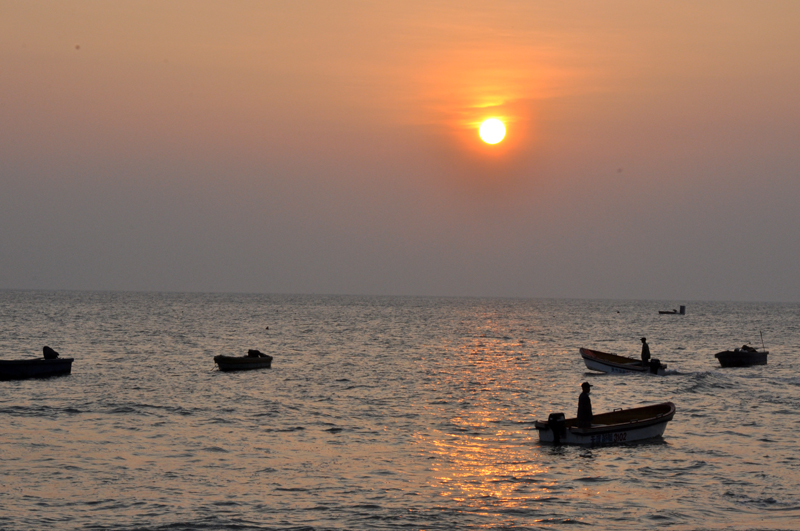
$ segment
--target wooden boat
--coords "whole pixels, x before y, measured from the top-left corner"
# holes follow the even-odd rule
[[[641,441],[662,436],[669,421],[674,417],[676,410],[672,401],[659,404],[609,412],[593,416],[591,426],[584,428],[578,427],[576,418],[565,419],[563,413],[552,413],[546,421],[536,421],[534,425],[538,432],[540,442],[558,444],[595,445],[617,444]]]
[[[643,373],[655,374],[663,376],[668,365],[662,363],[657,358],[650,359],[648,365],[642,365],[642,360],[593,350],[585,348],[579,348],[580,352],[585,364],[588,369],[608,373]]]
[[[766,365],[767,361],[768,351],[764,350],[760,351],[754,348],[745,345],[741,348],[737,348],[732,351],[723,351],[714,355],[719,361],[722,367],[746,367],[756,365]]]
[[[250,350],[247,356],[242,356],[238,357],[221,355],[215,356],[214,360],[220,371],[228,371],[249,370],[265,368],[271,368],[271,364],[273,357],[255,350]]]
[[[0,380],[10,380],[53,376],[70,374],[73,358],[59,358],[51,359],[35,358],[37,359],[19,360],[0,360]]]

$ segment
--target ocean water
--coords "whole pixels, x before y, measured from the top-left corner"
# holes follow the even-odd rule
[[[800,304],[688,302],[686,316],[657,314],[678,302],[74,292],[0,291],[0,359],[38,357],[44,344],[75,360],[71,376],[0,383],[0,529],[118,530],[539,529],[595,527],[601,529],[800,529]],[[678,409],[662,440],[619,446],[590,448],[541,446],[531,422],[557,410],[575,416],[580,382],[591,381],[594,412],[670,400]],[[653,356],[670,365],[667,376],[598,374],[587,371],[577,351],[582,346],[638,357],[641,336],[647,336]],[[770,353],[768,366],[721,369],[712,354],[747,343],[761,347],[761,334]],[[273,369],[236,373],[217,372],[213,355],[243,355],[251,347],[274,355]]]

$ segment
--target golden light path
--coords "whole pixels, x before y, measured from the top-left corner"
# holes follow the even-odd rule
[[[479,131],[479,135],[483,141],[489,144],[497,144],[505,138],[506,130],[504,124],[498,118],[490,118],[482,122]]]
[[[480,337],[471,338],[460,344],[451,344],[443,348],[459,350],[452,354],[458,365],[432,367],[433,386],[463,390],[466,394],[457,393],[444,403],[430,406],[449,417],[448,426],[417,434],[418,439],[429,454],[437,458],[431,464],[435,484],[441,495],[470,510],[476,510],[485,515],[487,507],[501,507],[505,510],[524,509],[538,509],[550,496],[549,489],[556,487],[549,470],[548,461],[542,461],[531,447],[535,444],[533,432],[507,420],[515,418],[517,413],[511,405],[498,399],[504,390],[515,388],[523,389],[525,364],[520,362],[520,343],[502,337],[503,332],[487,317]],[[451,410],[451,400],[462,404]],[[536,489],[528,488],[535,483]]]

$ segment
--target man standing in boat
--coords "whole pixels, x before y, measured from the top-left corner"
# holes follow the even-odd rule
[[[642,365],[645,366],[649,365],[649,361],[651,357],[649,346],[646,341],[645,337],[641,337],[642,346],[641,357],[642,361]]]
[[[577,416],[578,427],[583,428],[587,428],[591,426],[592,419],[593,415],[592,410],[591,400],[589,395],[591,386],[588,382],[584,382],[581,386],[583,391],[579,397]]]

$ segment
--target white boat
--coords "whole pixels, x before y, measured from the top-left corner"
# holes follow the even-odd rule
[[[650,359],[648,365],[643,365],[640,359],[631,358],[584,348],[580,348],[579,350],[585,364],[588,369],[607,373],[636,373],[664,375],[668,365],[662,363],[657,358]]]
[[[627,443],[661,437],[665,431],[667,423],[674,417],[676,410],[672,402],[664,403],[604,413],[593,416],[591,426],[582,428],[578,427],[576,418],[565,419],[563,413],[552,413],[546,421],[535,421],[535,427],[539,434],[540,443],[584,445],[599,445]]]

